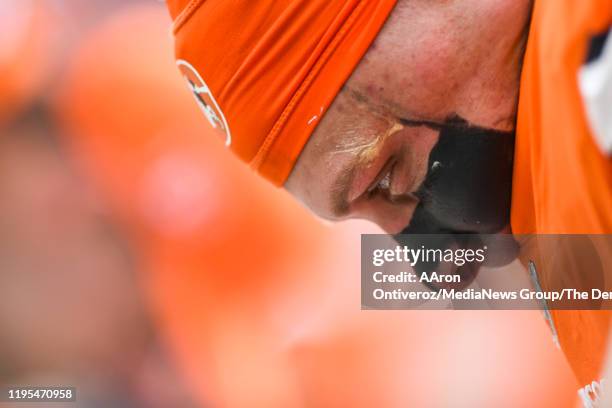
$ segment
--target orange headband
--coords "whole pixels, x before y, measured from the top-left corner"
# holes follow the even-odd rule
[[[168,0],[168,7],[174,22],[173,30],[176,38],[175,49],[178,67],[187,80],[207,118],[233,152],[276,185],[282,185],[289,175],[301,151],[318,123],[377,35],[395,5],[396,0],[176,0]]]

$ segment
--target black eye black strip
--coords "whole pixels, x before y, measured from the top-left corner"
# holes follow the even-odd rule
[[[432,130],[440,131],[444,129],[451,130],[463,130],[471,128],[477,128],[485,132],[493,132],[501,134],[511,134],[514,132],[505,132],[490,128],[483,127],[472,124],[460,116],[456,115],[452,115],[443,122],[439,122],[424,120],[416,120],[405,118],[400,118],[400,123],[405,126],[410,127],[419,127],[423,126]]]

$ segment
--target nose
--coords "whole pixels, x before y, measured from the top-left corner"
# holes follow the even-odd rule
[[[411,201],[399,204],[387,202],[383,203],[373,203],[355,209],[350,216],[350,218],[359,218],[368,220],[376,224],[383,229],[385,233],[394,235],[400,233],[409,225],[415,211],[417,205],[417,201]]]

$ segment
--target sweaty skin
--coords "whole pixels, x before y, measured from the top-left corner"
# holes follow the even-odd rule
[[[441,134],[457,130],[455,138],[464,138],[465,143],[458,143],[467,149],[479,145],[472,135],[482,135],[483,131],[502,137],[511,136],[514,129],[521,63],[524,50],[531,4],[528,0],[497,0],[485,2],[478,0],[400,0],[378,37],[313,133],[284,187],[318,215],[326,219],[365,218],[376,223],[389,233],[399,233],[409,226],[424,197],[419,194],[428,176],[430,155],[439,142]],[[443,204],[448,208],[467,207],[481,198],[463,194],[462,199],[467,197],[468,203],[457,202],[458,196]],[[476,165],[482,158],[477,148],[472,159],[469,154],[462,159],[478,172],[490,171]],[[442,222],[441,228],[451,228],[458,223],[441,214],[432,214]],[[434,188],[432,200],[440,193],[438,202],[448,201],[447,192]],[[502,208],[497,216],[506,221],[507,208]],[[507,183],[502,174],[502,184]]]
[[[388,138],[393,136],[405,127],[399,123],[395,122],[391,124],[389,129],[368,144],[354,147],[343,151],[338,151],[335,153],[347,153],[352,152],[356,154],[358,158],[358,164],[366,166],[370,165],[380,153],[381,147]]]

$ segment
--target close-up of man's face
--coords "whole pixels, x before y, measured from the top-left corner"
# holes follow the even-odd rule
[[[521,63],[525,45],[530,9],[530,1],[433,1],[405,0],[398,3],[374,43],[335,99],[303,150],[285,186],[287,190],[319,216],[328,219],[364,218],[376,223],[389,233],[411,232],[422,233],[447,232],[496,232],[507,226],[510,201],[515,121]]]
[[[29,406],[28,402],[54,402],[70,407],[179,408],[464,407],[612,408],[612,0],[0,0],[0,395],[1,406]]]

